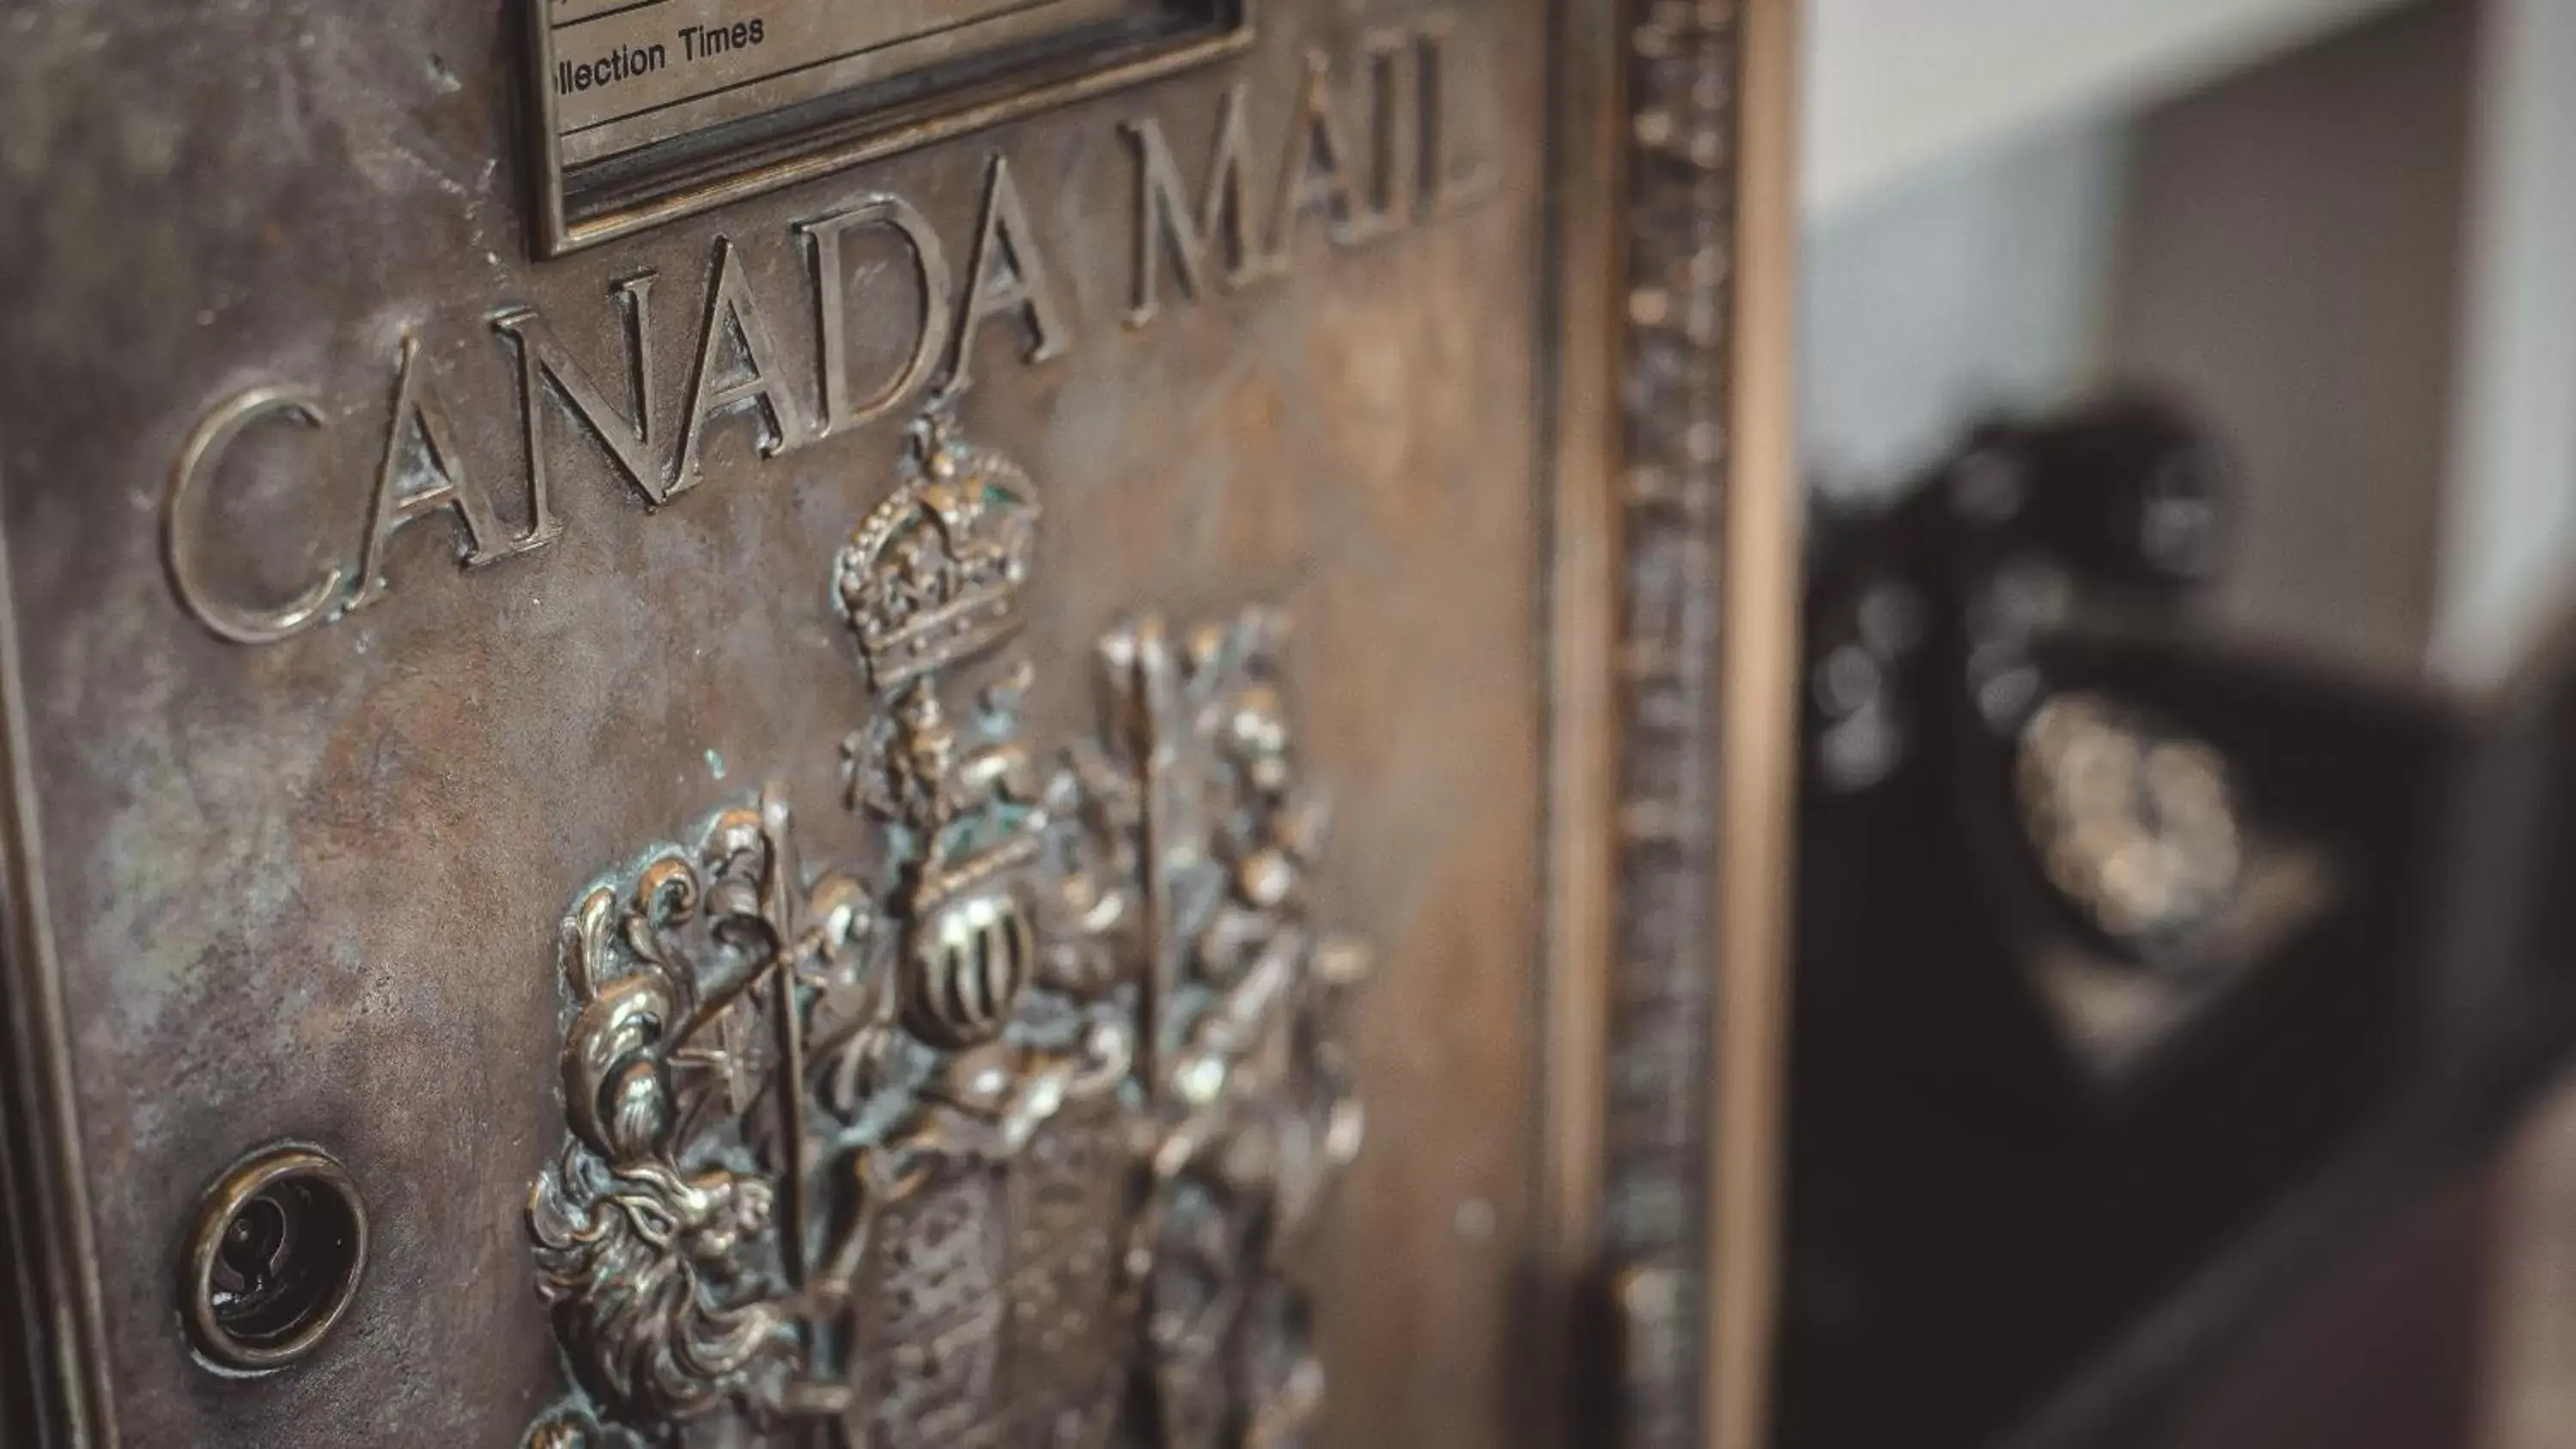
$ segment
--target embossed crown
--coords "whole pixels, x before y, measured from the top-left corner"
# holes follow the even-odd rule
[[[839,612],[855,636],[871,687],[886,692],[981,651],[1017,632],[1020,590],[1030,570],[1040,509],[1027,474],[1005,455],[962,441],[946,408],[936,408],[916,423],[899,490],[870,512],[837,557],[834,588]]]

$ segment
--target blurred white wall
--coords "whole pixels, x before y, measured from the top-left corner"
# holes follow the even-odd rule
[[[2023,412],[2048,406],[2088,368],[2096,351],[2119,189],[2124,131],[2107,119],[2051,123],[1987,141],[1882,186],[1809,226],[1801,263],[1802,336],[1799,357],[1804,462],[1818,487],[1839,498],[1885,497],[1955,438],[1962,421],[1996,407]]]
[[[1806,96],[1802,140],[1803,189],[1811,217],[1822,217],[1949,157],[2037,122],[2088,113],[2096,116],[2189,85],[2391,4],[2396,0],[1805,0]]]
[[[2576,605],[2576,368],[2576,79],[2576,0],[2488,0],[2484,7],[2457,392],[2460,396],[2444,503],[2431,666],[2442,681],[2475,694],[2507,682],[2525,659],[2546,648]]]

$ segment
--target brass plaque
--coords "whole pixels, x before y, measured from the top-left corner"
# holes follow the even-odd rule
[[[584,165],[835,94],[1026,54],[1040,42],[1065,43],[1099,27],[1160,29],[1161,7],[1116,0],[958,0],[855,4],[840,0],[647,0],[643,3],[554,3],[547,31],[558,149],[568,167]]]
[[[529,0],[538,98],[544,241],[551,250],[576,246],[832,167],[925,142],[1069,98],[1139,81],[1248,43],[1250,0]]]

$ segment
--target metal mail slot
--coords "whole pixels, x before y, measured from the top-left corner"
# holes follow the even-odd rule
[[[649,223],[1083,95],[1134,83],[1221,55],[1249,41],[1248,0],[576,0],[530,3],[544,242],[550,250],[585,245]]]

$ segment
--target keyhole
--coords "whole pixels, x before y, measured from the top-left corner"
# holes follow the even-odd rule
[[[226,1227],[214,1274],[218,1312],[244,1299],[255,1298],[271,1286],[288,1248],[289,1224],[285,1209],[274,1198],[262,1197],[249,1202]]]
[[[340,1163],[313,1149],[286,1145],[256,1154],[227,1174],[201,1207],[183,1287],[186,1316],[202,1358],[224,1370],[255,1373],[278,1369],[310,1353],[345,1313],[355,1294],[367,1254],[365,1214],[353,1181]]]

